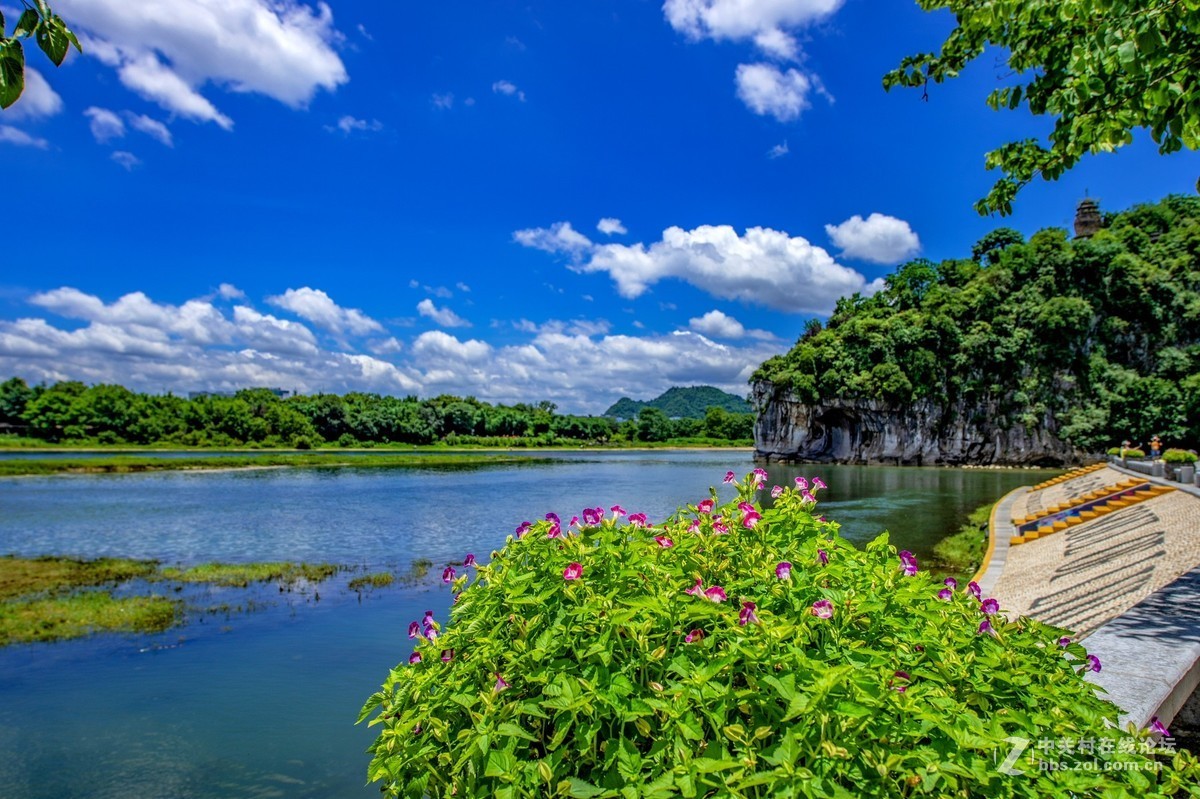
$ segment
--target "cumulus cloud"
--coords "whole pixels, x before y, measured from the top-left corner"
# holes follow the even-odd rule
[[[356,118],[350,115],[345,115],[340,118],[335,126],[326,126],[326,130],[332,131],[339,130],[344,134],[349,135],[355,132],[376,132],[382,130],[383,124],[379,121],[374,119],[369,121]]]
[[[689,329],[713,338],[740,339],[748,336],[763,341],[771,341],[777,338],[774,334],[768,331],[759,329],[746,329],[741,322],[719,310],[713,309],[700,317],[690,318],[689,323]]]
[[[785,141],[772,147],[767,153],[767,157],[773,160],[787,155],[789,152],[787,141]]]
[[[516,85],[506,80],[501,80],[492,84],[492,89],[494,93],[502,94],[508,96],[515,96],[520,102],[525,102],[526,98],[525,93],[519,89]]]
[[[219,296],[225,299],[245,299],[247,294],[233,284],[223,282],[219,285],[218,290]]]
[[[879,213],[873,213],[864,220],[861,216],[855,215],[838,225],[826,224],[825,229],[834,245],[841,249],[844,257],[864,260],[881,264],[895,264],[919,253],[921,245],[917,235],[906,221]]]
[[[470,327],[472,323],[460,317],[448,308],[439,308],[428,298],[418,303],[417,309],[420,316],[429,318],[442,327]]]
[[[789,312],[829,313],[838,298],[857,292],[868,293],[877,290],[859,272],[837,263],[827,251],[800,237],[767,228],[753,227],[740,236],[730,225],[701,226],[689,231],[674,226],[665,230],[660,241],[649,244],[593,244],[563,221],[547,228],[518,231],[513,237],[524,246],[572,255],[572,270],[588,273],[607,272],[614,281],[621,296],[636,299],[659,281],[669,278],[683,280],[719,298],[746,302]]]
[[[772,116],[780,122],[785,122],[798,119],[802,113],[810,107],[808,97],[814,86],[813,79],[793,67],[783,71],[771,64],[759,63],[755,64],[741,64],[737,67],[735,79],[738,97],[757,115]]]
[[[168,147],[173,147],[173,139],[170,131],[165,124],[148,116],[126,112],[126,114],[130,127],[151,137]]]
[[[92,134],[97,142],[104,143],[112,139],[125,137],[125,125],[119,114],[111,110],[93,106],[85,109],[83,113],[89,120],[89,126]]]
[[[694,40],[707,38],[715,40],[751,41],[767,54],[777,58],[796,59],[800,50],[793,31],[831,16],[842,4],[843,0],[665,0],[663,7],[664,15],[673,28]]]
[[[109,158],[128,171],[131,171],[142,163],[140,159],[132,153],[125,151],[114,151]]]
[[[624,225],[622,224],[620,219],[616,218],[605,217],[599,220],[597,226],[597,230],[607,235],[611,235],[618,234],[623,235],[628,232]]]
[[[0,144],[12,144],[18,146],[32,147],[39,149],[47,149],[50,143],[45,139],[33,136],[19,129],[6,125],[0,125]]]
[[[21,96],[17,102],[4,111],[5,118],[12,120],[32,119],[49,117],[57,114],[63,109],[63,100],[53,89],[39,71],[27,65],[24,72],[24,89]]]
[[[577,255],[592,247],[592,241],[574,229],[569,222],[558,222],[547,228],[535,228],[519,230],[513,233],[514,240],[521,245],[553,253],[564,252]]]
[[[84,41],[84,51],[116,70],[121,83],[140,95],[181,116],[231,129],[234,123],[200,92],[213,85],[238,93],[258,93],[293,107],[304,107],[319,89],[332,91],[349,79],[335,48],[342,36],[333,27],[332,11],[324,2],[311,6],[298,0],[157,0],[153,3],[130,3],[125,0],[60,0],[57,7]]]
[[[288,289],[283,295],[267,297],[267,303],[289,311],[314,324],[333,333],[341,335],[345,334],[362,335],[373,332],[382,332],[384,328],[379,322],[367,316],[361,310],[344,308],[336,304],[326,292],[308,287],[297,289]]]

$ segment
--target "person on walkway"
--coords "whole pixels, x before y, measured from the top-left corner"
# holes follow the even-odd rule
[[[1160,437],[1156,435],[1151,438],[1150,444],[1152,460],[1157,460],[1160,458],[1162,450],[1162,443]]]

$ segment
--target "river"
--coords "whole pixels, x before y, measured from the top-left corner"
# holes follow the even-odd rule
[[[63,643],[9,647],[0,653],[0,794],[6,797],[371,797],[379,794],[365,785],[366,749],[375,730],[352,725],[361,704],[410,650],[405,627],[430,607],[444,620],[449,597],[439,581],[358,596],[343,589],[281,600],[254,612],[193,616],[185,626],[157,636],[104,636]],[[340,468],[0,479],[0,553],[135,557],[190,564],[207,561],[304,560],[403,570],[417,557],[440,563],[474,552],[484,560],[519,522],[554,510],[567,519],[585,506],[617,504],[659,522],[679,505],[700,500],[716,485],[724,500],[733,494],[720,480],[729,468],[741,475],[753,467],[748,451],[653,451],[556,454],[552,463],[468,468],[370,469]],[[863,543],[888,528],[895,544],[926,558],[937,540],[958,528],[970,511],[1016,487],[1044,480],[1045,472],[785,465],[771,465],[769,484],[789,484],[796,475],[819,476],[828,484],[820,508],[852,540]],[[206,600],[238,602],[237,593],[213,588]]]

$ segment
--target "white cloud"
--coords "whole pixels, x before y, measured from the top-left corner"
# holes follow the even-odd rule
[[[132,153],[125,151],[115,151],[109,156],[113,161],[128,171],[132,171],[135,167],[140,165],[142,161]]]
[[[6,143],[21,146],[33,147],[39,149],[46,149],[50,146],[48,140],[33,136],[19,129],[6,125],[0,125],[0,144]]]
[[[519,89],[516,85],[506,80],[500,80],[492,84],[492,88],[493,92],[509,96],[516,96],[521,102],[525,102],[526,98],[525,93]]]
[[[347,135],[357,131],[364,132],[376,132],[382,130],[383,124],[379,121],[374,119],[369,121],[356,118],[350,115],[345,115],[340,118],[335,126],[326,126],[326,129],[331,131],[338,130]]]
[[[130,127],[152,137],[167,147],[173,147],[173,139],[170,131],[164,123],[147,116],[126,112]]]
[[[443,110],[448,110],[453,107],[454,99],[453,93],[448,93],[442,94],[434,93],[432,96],[432,102],[435,108]]]
[[[859,259],[881,264],[895,264],[918,253],[921,247],[919,238],[906,221],[879,213],[872,213],[866,220],[857,214],[838,225],[827,224],[824,228],[836,247],[841,248],[843,257]]]
[[[772,147],[767,153],[767,157],[773,160],[787,155],[789,152],[787,141],[785,141]]]
[[[605,217],[599,220],[597,226],[597,230],[607,235],[619,234],[624,236],[628,231],[618,218]]]
[[[373,340],[368,342],[368,348],[373,353],[377,355],[389,355],[401,352],[404,344],[394,337],[389,338],[380,340]]]
[[[611,329],[611,325],[607,320],[597,319],[550,320],[540,325],[523,318],[511,324],[515,329],[522,332],[543,334],[550,333],[563,333],[573,336],[593,337],[607,334]]]
[[[223,282],[219,285],[218,290],[219,296],[225,299],[245,299],[247,294],[232,284]]]
[[[326,292],[308,287],[297,289],[289,289],[282,295],[268,297],[266,301],[271,305],[288,310],[305,319],[335,334],[362,335],[373,332],[383,332],[384,328],[379,322],[367,316],[361,310],[343,308],[336,304]]]
[[[639,297],[657,282],[669,278],[684,280],[718,298],[743,301],[789,312],[830,313],[837,298],[857,292],[872,292],[878,287],[868,285],[861,273],[837,263],[828,252],[803,238],[767,228],[753,227],[740,236],[730,225],[700,226],[688,232],[676,226],[665,230],[660,241],[649,244],[594,244],[571,229],[569,223],[560,222],[548,229],[519,230],[514,236],[523,245],[554,252],[566,252],[574,258],[573,270],[586,273],[607,272],[615,282],[620,296],[631,299]]]
[[[97,142],[103,143],[116,138],[123,138],[125,134],[125,125],[122,119],[116,112],[106,109],[93,106],[84,110],[83,115],[88,117],[90,130]]]
[[[766,53],[777,58],[796,59],[799,49],[793,31],[826,18],[834,13],[842,4],[843,0],[665,0],[663,7],[664,14],[673,28],[694,40],[709,38],[715,40],[750,40]]]
[[[418,303],[417,309],[420,316],[429,318],[442,327],[470,327],[472,323],[460,317],[448,308],[439,308],[428,298]]]
[[[468,293],[471,291],[470,286],[465,283],[460,281],[456,283],[456,288],[458,288],[460,292]]]
[[[714,309],[701,316],[689,319],[689,328],[694,331],[712,337],[730,339],[740,339],[748,336],[763,341],[774,341],[777,337],[769,331],[758,329],[747,330],[740,321],[718,310]]]
[[[736,73],[737,96],[756,114],[773,116],[780,122],[795,120],[810,107],[808,96],[814,87],[814,81],[793,67],[784,72],[774,65],[763,63],[738,65]]]
[[[4,111],[5,118],[12,120],[43,118],[57,115],[63,109],[63,100],[53,89],[39,71],[27,65],[24,72],[24,89],[21,96],[16,103]]]
[[[513,237],[516,242],[524,246],[542,250],[548,252],[565,252],[576,255],[592,247],[592,241],[574,229],[569,222],[559,222],[554,224],[549,228],[534,228],[515,231]]]
[[[324,2],[313,7],[297,0],[156,0],[152,3],[130,3],[125,0],[60,0],[56,7],[84,40],[84,51],[116,69],[123,84],[172,112],[199,121],[211,121],[228,130],[234,122],[200,92],[211,84],[236,93],[259,93],[293,107],[304,107],[319,89],[332,91],[349,79],[335,48],[342,36],[333,28],[332,12]]]

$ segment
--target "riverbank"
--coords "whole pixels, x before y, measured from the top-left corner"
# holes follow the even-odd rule
[[[549,462],[549,458],[526,456],[489,455],[485,457],[472,457],[468,454],[422,455],[363,454],[341,459],[336,454],[276,453],[187,457],[154,457],[152,452],[137,454],[77,458],[0,458],[0,477],[45,476],[67,474],[119,474],[164,471],[221,471],[275,468],[418,468],[500,466],[524,465]]]

